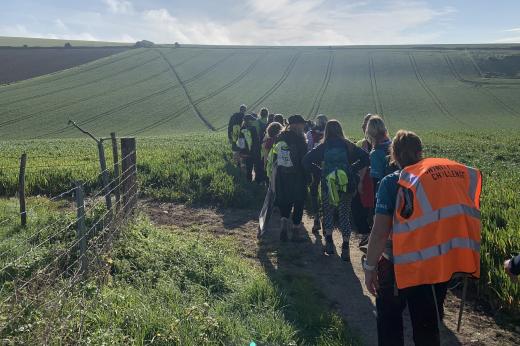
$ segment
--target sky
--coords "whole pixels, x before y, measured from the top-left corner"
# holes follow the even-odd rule
[[[0,36],[34,37],[125,42],[133,42],[144,39],[159,43],[274,45],[344,45],[462,43],[520,43],[520,0],[365,0],[147,0],[97,0],[81,1],[59,0],[0,0]]]

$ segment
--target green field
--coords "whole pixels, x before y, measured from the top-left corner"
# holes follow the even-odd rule
[[[424,139],[426,156],[451,158],[482,169],[484,176],[482,204],[482,279],[470,287],[471,296],[518,325],[520,289],[500,268],[504,259],[520,252],[520,125],[520,91],[519,66],[504,64],[520,57],[518,46],[446,46],[324,47],[240,47],[190,46],[131,50],[64,71],[0,87],[0,263],[4,268],[0,273],[0,337],[15,344],[74,343],[79,333],[87,343],[130,344],[246,344],[253,339],[262,344],[308,344],[339,345],[359,342],[335,312],[320,300],[320,294],[307,277],[279,281],[240,255],[236,244],[204,236],[199,228],[166,230],[155,227],[142,213],[122,231],[121,237],[102,261],[110,270],[107,279],[94,275],[69,291],[67,276],[38,288],[37,299],[51,302],[67,291],[57,310],[49,310],[21,299],[14,304],[5,304],[5,298],[14,295],[17,282],[30,279],[74,242],[74,233],[53,234],[76,217],[71,197],[54,202],[48,199],[70,189],[74,181],[84,181],[87,197],[101,193],[96,143],[66,124],[71,119],[101,137],[115,131],[118,136],[137,136],[137,167],[141,198],[206,207],[259,209],[266,189],[247,181],[233,162],[224,132],[229,116],[244,102],[255,112],[265,105],[278,114],[300,113],[307,117],[321,112],[341,120],[349,138],[359,140],[361,116],[370,111],[383,114],[392,134],[399,128],[415,130]],[[17,196],[19,156],[24,152],[28,155],[26,181],[29,227],[19,227]],[[101,211],[94,208],[86,223],[92,224]],[[111,147],[107,141],[106,158],[112,163]],[[58,262],[58,269],[67,269],[68,261]],[[52,240],[35,249],[35,244],[45,239]],[[12,262],[21,255],[24,260]]]
[[[383,113],[392,131],[404,126],[412,130],[503,129],[517,128],[520,115],[520,79],[506,76],[487,78],[494,71],[483,71],[480,66],[494,66],[486,64],[491,57],[516,56],[520,54],[515,47],[484,46],[398,47],[338,47],[334,48],[304,47],[281,48],[257,47],[194,47],[141,49],[126,52],[59,73],[0,87],[0,136],[4,139],[78,137],[78,133],[67,126],[68,119],[72,119],[99,135],[107,135],[111,130],[123,135],[147,136],[224,129],[230,114],[242,103],[248,104],[253,112],[266,105],[272,112],[287,114],[300,113],[307,116],[323,113],[341,120],[351,132],[358,131],[359,117],[368,112]],[[177,73],[185,88],[181,86],[173,70]]]
[[[128,46],[134,44],[132,43],[111,42],[95,41],[75,40],[53,39],[36,38],[16,37],[8,37],[0,36],[0,47],[21,47],[25,45],[29,47],[63,47],[66,42],[70,43],[74,47],[91,47],[114,46]]]

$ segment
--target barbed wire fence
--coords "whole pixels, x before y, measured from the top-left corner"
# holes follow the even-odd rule
[[[10,318],[0,320],[0,334],[8,335],[13,332],[25,317],[34,309],[59,309],[74,286],[103,269],[103,256],[110,248],[121,227],[129,220],[137,203],[138,194],[136,142],[134,138],[121,138],[121,159],[119,159],[116,137],[112,133],[114,164],[111,169],[101,162],[101,170],[96,178],[103,182],[100,190],[90,195],[85,194],[83,183],[78,181],[71,181],[68,189],[47,199],[52,202],[62,202],[66,207],[66,211],[55,220],[47,220],[42,227],[31,227],[23,232],[23,217],[38,207],[21,210],[4,220],[0,220],[0,227],[7,227],[11,225],[16,228],[14,219],[20,217],[22,229],[17,229],[23,236],[15,235],[16,239],[0,246],[0,314]],[[111,180],[108,180],[108,171],[112,171]]]

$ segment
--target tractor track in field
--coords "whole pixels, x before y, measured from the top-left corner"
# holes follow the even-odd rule
[[[383,107],[380,96],[378,86],[373,57],[370,54],[369,59],[369,70],[370,80],[373,98],[374,104],[375,109],[377,114],[383,115]]]
[[[256,108],[269,97],[278,89],[279,89],[284,82],[288,78],[295,66],[302,53],[297,51],[291,58],[289,63],[279,79],[261,96],[255,101],[254,101],[250,107],[252,109]]]
[[[206,118],[200,111],[197,106],[194,102],[190,94],[187,89],[186,84],[183,82],[174,66],[166,57],[162,51],[158,51],[163,59],[167,64],[179,83],[183,90],[190,104],[200,121],[204,123],[207,128],[212,131],[216,130],[215,128]]]
[[[101,92],[97,94],[88,96],[60,106],[52,109],[44,110],[29,114],[2,122],[0,122],[0,128],[14,124],[22,121],[31,119],[45,113],[53,112],[67,108],[76,104],[95,99],[99,97],[106,96],[120,91],[129,87],[133,87],[140,84],[145,83],[169,71],[169,69],[165,69],[165,70],[137,81],[124,85],[119,88],[108,91]]]
[[[452,76],[457,80],[465,84],[469,83],[479,87],[474,89],[482,94],[486,95],[490,97],[499,105],[505,110],[509,113],[515,116],[520,116],[520,112],[517,111],[499,98],[487,89],[482,87],[482,84],[480,84],[464,79],[457,69],[451,58],[446,54],[444,54],[444,58],[448,66]]]
[[[180,88],[181,86],[177,84],[161,89],[140,98],[121,105],[117,106],[106,111],[78,122],[80,126],[91,123],[94,121],[104,117],[109,116],[117,112],[146,101],[155,97],[163,94],[170,91]],[[48,132],[32,138],[33,139],[38,139],[46,137],[50,135],[54,135],[64,133],[72,128],[68,125],[64,127],[50,132]],[[198,73],[196,78],[192,77],[183,83],[189,84],[201,78],[213,70],[208,68],[203,71],[201,71],[205,73]],[[160,73],[168,72],[171,70],[168,68]],[[223,59],[218,63],[222,63],[224,59]],[[188,109],[184,109],[183,112],[187,110]],[[147,80],[152,78],[148,77]],[[213,66],[217,64],[211,65]]]
[[[0,107],[10,106],[11,105],[44,97],[60,93],[61,92],[75,89],[83,87],[94,84],[101,81],[106,80],[111,78],[140,68],[147,64],[160,59],[160,57],[156,57],[138,64],[117,72],[109,74],[85,83],[79,85],[68,87],[64,87],[59,89],[36,95],[25,97],[11,101],[6,103],[0,104]]]
[[[329,53],[329,58],[327,67],[325,75],[319,90],[315,97],[311,108],[308,114],[309,117],[313,116],[319,113],[319,108],[320,110],[322,100],[325,94],[331,79],[332,75],[332,71],[334,66],[335,56],[332,50]]]
[[[16,85],[16,83],[23,83],[29,80],[24,80],[8,85],[4,85],[0,86],[5,90],[0,90],[0,94],[11,91],[37,86],[48,83],[57,81],[78,75],[87,72],[111,65],[112,64],[131,58],[141,55],[149,51],[143,50],[136,53],[117,58],[112,60],[110,59],[114,55],[104,58],[110,60],[99,64],[99,60],[93,61],[90,64],[94,65],[85,69],[79,70],[61,75],[55,77],[57,78],[50,79],[46,79],[39,82],[33,83],[29,85]],[[36,78],[51,76],[61,74],[68,70],[77,69],[83,65],[80,65],[69,69],[57,71],[53,73],[42,76]]]
[[[438,97],[431,89],[427,84],[424,79],[418,68],[415,58],[412,53],[409,56],[410,62],[415,74],[417,80],[426,93],[427,93],[438,108],[444,115],[456,121],[461,124],[468,125],[453,115],[446,107]]]
[[[262,55],[257,58],[243,71],[239,75],[229,82],[205,96],[198,99],[193,102],[197,105],[210,99],[214,97],[237,84],[247,76],[258,64],[266,55]],[[175,119],[191,107],[188,105],[184,107],[169,115],[158,120],[153,123],[142,128],[136,130],[128,135],[136,135],[157,127],[162,125],[170,121]]]
[[[0,124],[0,128],[9,125],[33,118],[43,113],[52,112],[63,109],[78,103],[88,101],[103,96],[120,91],[121,89],[140,84],[156,78],[162,74],[171,71],[168,67],[167,69],[143,79],[124,86],[118,89],[107,92],[102,92],[73,102],[50,110],[41,111],[27,115],[1,123]],[[224,58],[187,80],[183,83],[189,84],[201,78],[216,68],[220,64],[229,58],[233,53]],[[165,88],[160,90],[142,98],[142,102],[149,99],[149,96],[156,96],[163,93]],[[180,87],[180,85],[175,85],[173,88],[169,87],[165,89],[173,90]],[[113,109],[117,112],[125,104]],[[68,126],[59,130],[68,129]],[[104,113],[103,116],[110,115]],[[48,133],[52,135],[57,133]],[[132,100],[132,105],[135,105]]]

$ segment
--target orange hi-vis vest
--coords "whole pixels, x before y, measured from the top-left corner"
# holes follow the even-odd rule
[[[482,186],[481,171],[447,159],[428,158],[401,171],[399,181],[399,189],[394,216],[392,236],[394,265],[397,287],[401,289],[414,286],[447,282],[456,273],[464,273],[476,278],[480,278],[480,244],[481,236],[480,197]]]

